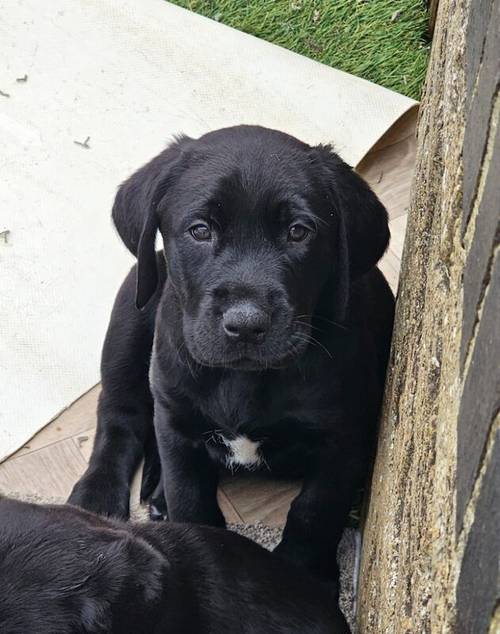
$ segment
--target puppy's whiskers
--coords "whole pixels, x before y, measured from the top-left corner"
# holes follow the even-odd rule
[[[336,322],[321,315],[317,314],[311,315],[307,314],[297,315],[297,319],[306,318],[313,320],[316,319],[326,322],[334,326],[342,329],[346,331],[350,329],[346,326],[340,323]]]
[[[302,321],[298,319],[294,319],[294,323],[299,325],[304,326],[307,328],[310,328],[318,331],[322,333],[326,332],[322,329],[318,327],[311,324],[312,323]]]
[[[320,342],[311,335],[303,334],[305,333],[296,333],[295,336],[299,338],[299,339],[317,347],[325,352],[329,358],[333,360],[333,357],[329,350]]]

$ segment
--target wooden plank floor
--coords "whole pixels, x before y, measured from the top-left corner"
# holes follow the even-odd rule
[[[0,465],[0,491],[4,493],[35,494],[44,497],[66,498],[74,484],[84,471],[90,455],[95,434],[96,417],[94,413],[100,386],[96,386],[44,428],[21,449]],[[415,154],[415,143],[414,134],[416,115],[414,111],[404,117],[375,147],[357,169],[375,190],[388,209],[392,236],[391,244],[380,266],[394,291],[396,290],[405,232],[409,193]],[[283,525],[291,501],[297,493],[299,484],[295,482],[274,482],[266,477],[246,476],[235,476],[222,482],[219,493],[221,507],[227,519],[232,522],[253,523],[262,522],[269,525]],[[138,505],[138,475],[132,488],[132,505]]]

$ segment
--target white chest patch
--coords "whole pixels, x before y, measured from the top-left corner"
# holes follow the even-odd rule
[[[257,468],[262,462],[262,457],[259,452],[259,447],[261,443],[252,441],[245,436],[238,436],[233,440],[229,440],[224,437],[220,437],[229,450],[226,459],[226,464],[229,468],[233,468],[237,466],[242,466],[248,469]]]

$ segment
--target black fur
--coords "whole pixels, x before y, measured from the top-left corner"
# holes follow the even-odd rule
[[[156,634],[212,634],[216,633],[267,634],[340,634],[347,631],[345,620],[333,601],[326,586],[284,563],[254,543],[229,531],[213,528],[165,523],[127,524],[99,517],[71,506],[37,506],[0,497],[0,633],[5,634]]]
[[[74,489],[69,501],[103,514],[127,517],[130,480],[142,456],[146,453],[145,497],[154,491],[155,505],[173,520],[223,526],[225,522],[216,500],[220,465],[227,459],[227,447],[219,439],[243,435],[260,444],[262,467],[277,475],[303,477],[303,489],[292,505],[278,553],[323,578],[336,580],[336,550],[355,492],[367,475],[382,393],[393,321],[393,295],[376,265],[389,241],[387,213],[370,188],[328,146],[311,147],[283,133],[254,126],[242,126],[211,132],[197,140],[182,137],[120,186],[112,214],[122,240],[139,259],[121,287],[114,306],[102,356],[102,392],[99,403],[97,439],[88,470]],[[210,240],[196,241],[190,229],[203,222],[212,233]],[[162,235],[166,253],[153,253],[157,227]],[[300,240],[292,240],[291,225],[299,225]],[[157,447],[152,439],[153,399]]]

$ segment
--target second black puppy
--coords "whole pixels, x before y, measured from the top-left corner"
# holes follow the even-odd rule
[[[348,631],[346,622],[324,585],[275,559],[271,554],[252,542],[229,531],[212,528],[152,522],[137,524],[112,521],[69,506],[38,506],[0,497],[0,577],[2,584],[0,603],[0,633],[8,634],[344,634]]]
[[[367,473],[384,381],[393,320],[393,296],[376,264],[389,244],[387,212],[366,183],[328,147],[311,147],[281,132],[242,125],[210,133],[197,140],[182,137],[120,186],[112,215],[121,238],[138,259],[117,296],[102,356],[102,387],[96,443],[87,472],[71,494],[70,501],[93,511],[123,517],[128,515],[130,479],[145,451],[147,463],[144,495],[150,493],[160,470],[154,468],[153,406],[162,477],[156,498],[164,491],[168,516],[171,520],[223,526],[225,521],[216,500],[219,466],[269,469],[272,474],[304,477],[303,489],[292,505],[277,553],[325,578],[336,579],[336,550],[354,494]],[[155,254],[155,239],[158,229],[164,240],[165,253]]]

